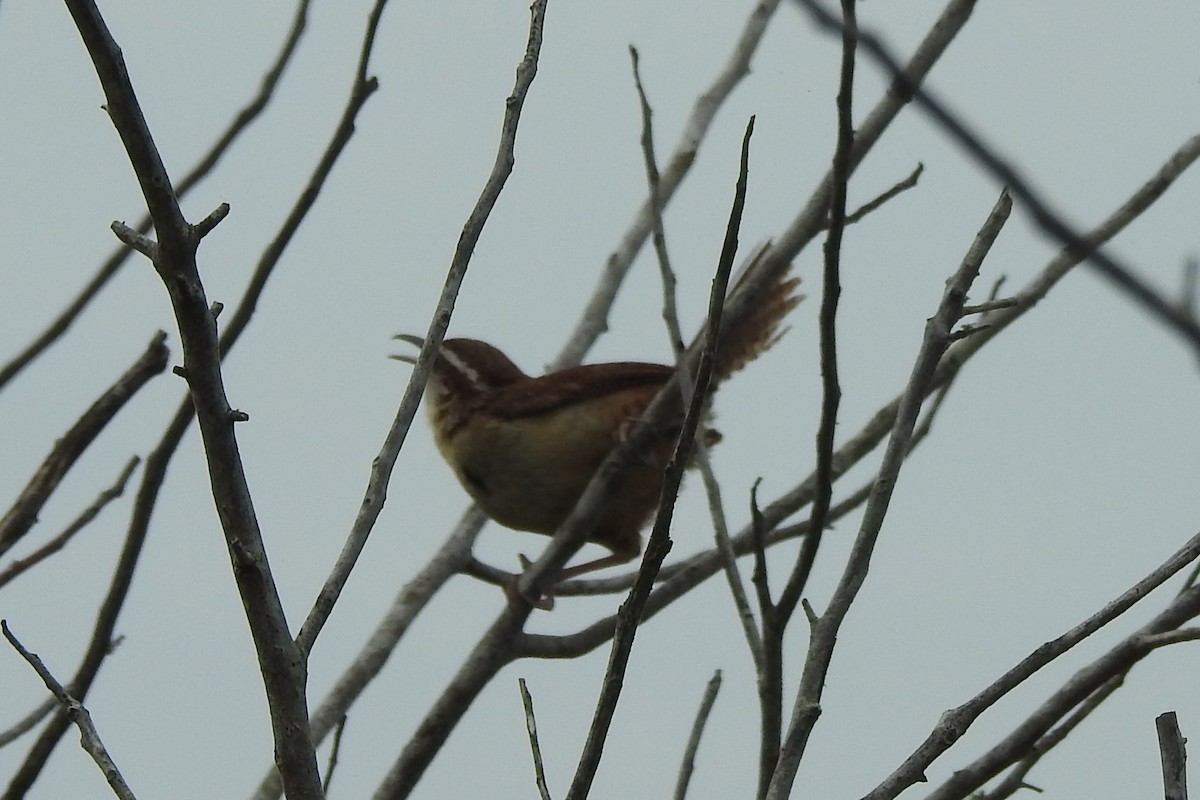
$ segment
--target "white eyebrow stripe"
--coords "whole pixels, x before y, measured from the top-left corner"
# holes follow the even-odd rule
[[[454,352],[452,348],[445,347],[441,348],[441,356],[445,358],[449,365],[461,374],[473,385],[479,388],[485,388],[486,384],[479,372]]]

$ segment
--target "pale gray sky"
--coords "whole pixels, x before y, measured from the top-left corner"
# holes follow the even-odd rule
[[[866,587],[844,626],[797,797],[855,798],[875,785],[922,740],[943,710],[964,701],[1035,648],[1078,622],[1160,563],[1200,527],[1200,381],[1192,352],[1082,266],[963,372],[932,435],[905,467]],[[237,429],[260,520],[290,621],[298,625],[339,550],[409,372],[387,358],[392,333],[424,331],[462,224],[492,164],[503,103],[526,40],[527,3],[396,3],[386,11],[371,69],[383,84],[358,119],[358,133],[284,259],[225,373],[230,400],[252,418]],[[540,68],[521,121],[516,168],[476,251],[450,332],[492,340],[532,373],[553,358],[646,190],[627,45],[639,47],[661,155],[672,148],[692,103],[727,57],[750,3],[551,2]],[[1085,228],[1107,216],[1200,126],[1200,7],[1188,2],[982,2],[928,85],[1017,165],[1067,219]],[[272,758],[261,685],[193,431],[174,460],[119,632],[125,636],[87,700],[100,733],[140,798],[246,797]],[[109,222],[138,219],[141,199],[77,32],[60,4],[5,1],[0,12],[0,362],[37,333],[115,245]],[[1000,189],[911,107],[856,172],[849,195],[856,206],[925,163],[920,185],[846,233],[840,327],[844,438],[903,387],[927,317]],[[723,110],[665,219],[686,331],[698,326],[725,227],[744,122],[757,114],[743,244],[776,236],[797,212],[831,159],[838,45],[785,2],[743,82]],[[695,707],[715,668],[726,678],[699,755],[692,799],[751,796],[758,725],[753,669],[724,583],[715,579],[642,630],[594,793],[595,799],[668,797]],[[316,3],[300,54],[263,119],[182,206],[193,221],[227,201],[233,211],[200,250],[208,296],[232,304],[324,145],[346,99],[368,3]],[[292,3],[104,3],[167,168],[180,176],[254,90],[290,19]],[[150,265],[135,258],[55,349],[0,394],[0,507],[6,507],[57,437],[163,327],[179,360],[168,300]],[[525,676],[533,693],[552,793],[561,797],[573,771],[607,656],[607,648],[577,662],[523,662],[506,669],[478,701],[424,778],[416,797],[532,797],[535,790],[516,681]],[[723,388],[715,404],[725,439],[713,456],[733,525],[745,525],[748,487],[761,475],[761,497],[774,499],[811,470],[820,394],[814,299],[807,301],[782,344]],[[423,415],[401,456],[383,516],[312,658],[310,698],[315,705],[394,596],[460,516],[466,498],[433,449]],[[503,598],[496,589],[462,578],[440,593],[351,715],[332,797],[366,797]],[[1153,717],[1177,709],[1185,736],[1200,729],[1196,646],[1183,644],[1148,659],[1115,697],[1029,777],[1055,798],[1153,796],[1160,786]],[[53,561],[0,592],[0,613],[61,678],[74,671],[128,520],[128,494]],[[58,530],[116,476],[127,457],[150,448],[181,397],[182,382],[167,373],[142,392],[74,469],[24,548]],[[1176,292],[1183,258],[1197,251],[1200,175],[1192,171],[1111,247],[1157,289]],[[929,775],[931,788],[1030,712],[1049,690],[1164,605],[1177,580],[995,709]],[[668,359],[656,268],[647,248],[590,359]],[[1018,288],[1055,252],[1017,209],[984,267],[977,296],[1002,275]],[[938,2],[862,3],[859,20],[906,57],[941,8]],[[100,775],[68,733],[31,797],[108,797]],[[0,653],[0,729],[41,701],[41,684],[13,652]],[[698,480],[690,481],[677,513],[676,555],[709,547],[711,536]],[[564,601],[531,619],[534,631],[571,632],[617,605],[609,599]],[[480,538],[479,557],[507,569],[545,540],[492,526]],[[828,535],[810,597],[819,610],[839,572],[858,517]],[[859,119],[885,87],[879,70],[864,62],[856,85]],[[796,262],[810,295],[819,295],[819,247]],[[28,743],[0,749],[0,778],[7,781]],[[797,626],[788,663],[793,685],[807,644]],[[772,564],[781,576],[792,550],[781,547]]]

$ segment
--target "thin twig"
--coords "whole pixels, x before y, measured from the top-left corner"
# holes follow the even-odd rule
[[[1004,769],[1023,758],[1033,745],[1064,716],[1115,677],[1123,674],[1162,645],[1154,637],[1174,630],[1200,613],[1200,588],[1194,588],[1173,599],[1169,606],[1145,625],[1069,678],[1030,715],[1008,734],[972,762],[957,770],[940,786],[928,795],[929,800],[949,800],[963,797],[977,789]],[[867,797],[894,797],[895,793],[877,794],[877,790]]]
[[[306,25],[310,0],[299,0],[288,32],[275,60],[262,79],[258,93],[236,113],[226,128],[216,139],[210,148],[175,186],[176,196],[182,198],[212,171],[236,140],[262,112],[272,98],[283,72],[290,63]],[[102,264],[95,274],[51,324],[24,349],[0,369],[0,389],[62,336],[127,260],[131,252],[127,246],[116,249]],[[151,230],[152,223],[148,213],[133,228],[144,235]]]
[[[0,521],[0,554],[6,552],[31,529],[44,505],[67,472],[107,425],[124,406],[151,378],[165,370],[169,353],[165,344],[166,334],[160,331],[153,338],[145,350],[125,372],[99,397],[55,444],[13,505]]]
[[[676,279],[666,247],[660,200],[660,178],[653,146],[652,112],[641,79],[637,49],[631,46],[630,51],[635,84],[640,103],[642,126],[641,142],[652,208],[654,212],[653,241],[662,279],[664,304],[663,313],[684,399],[690,398],[693,386],[687,363],[685,346],[679,321],[676,292]],[[696,444],[696,465],[700,471],[705,488],[717,547],[724,557],[724,571],[739,619],[755,665],[761,663],[762,649],[758,629],[737,566],[718,484],[702,437]]]
[[[1029,773],[1042,757],[1063,741],[1079,725],[1108,698],[1122,686],[1125,677],[1123,673],[1113,677],[1079,704],[1069,717],[1039,738],[1026,756],[1017,763],[1010,772],[990,790],[977,793],[973,800],[1006,800],[1020,790],[1034,788],[1026,779]]]
[[[865,800],[883,800],[894,797],[907,788],[922,779],[928,766],[964,734],[973,722],[985,711],[1039,670],[1124,613],[1136,603],[1200,556],[1200,533],[1198,533],[1161,565],[1094,614],[1055,639],[1041,646],[974,697],[965,703],[944,713],[935,728],[921,745],[885,780],[865,796]],[[1176,601],[1196,590],[1190,589],[1176,596]]]
[[[323,792],[328,795],[334,773],[339,760],[341,744],[348,717],[344,715],[338,722],[335,728],[325,774],[322,785]]]
[[[518,678],[518,684],[524,710],[527,733],[530,743],[535,773],[535,780],[541,800],[551,800],[551,798],[546,781],[542,756],[538,739],[537,729],[532,698],[529,692],[524,678]]]
[[[789,794],[809,737],[820,713],[820,702],[839,629],[867,575],[867,571],[898,476],[907,454],[922,402],[933,386],[938,365],[950,344],[952,330],[961,318],[968,291],[986,255],[1011,211],[1012,202],[1007,193],[1002,193],[956,272],[947,282],[946,290],[935,314],[927,321],[925,335],[893,424],[893,428],[854,544],[841,578],[827,608],[814,625],[799,689],[779,758],[766,797],[770,800],[781,800]]]
[[[760,710],[759,765],[756,797],[765,798],[778,767],[783,731],[783,639],[790,620],[813,568],[825,529],[832,499],[834,476],[833,455],[841,391],[838,373],[837,338],[837,310],[841,292],[840,273],[840,255],[845,226],[848,183],[852,169],[851,156],[854,140],[852,99],[855,61],[855,0],[842,0],[844,21],[839,88],[836,100],[836,143],[832,166],[828,232],[823,251],[822,305],[819,314],[819,341],[822,401],[815,447],[816,453],[815,486],[809,521],[809,534],[802,543],[791,571],[777,601],[772,603],[768,592],[766,566],[762,565],[760,599],[763,627],[764,657],[760,660],[757,681]]]
[[[759,0],[744,23],[730,56],[713,82],[697,98],[687,121],[661,175],[659,186],[659,208],[665,208],[695,162],[697,152],[718,112],[735,87],[749,74],[751,61],[781,0]],[[649,197],[638,210],[616,248],[608,258],[598,283],[580,319],[551,367],[557,369],[578,364],[599,335],[607,329],[607,317],[619,289],[653,226],[653,201]]]
[[[31,730],[58,706],[57,698],[49,697],[9,728],[0,732],[0,748],[7,746]]]
[[[102,491],[93,503],[76,517],[64,530],[26,557],[14,560],[9,566],[0,571],[0,588],[26,571],[52,555],[62,550],[72,537],[96,518],[106,505],[123,494],[127,482],[140,461],[140,457],[134,456],[126,464],[116,482],[108,488]]]
[[[535,0],[532,5],[529,30],[524,56],[517,68],[513,92],[507,99],[496,161],[478,200],[465,225],[435,314],[428,331],[402,404],[411,403],[410,420],[422,392],[429,368],[437,352],[449,322],[451,306],[460,286],[476,242],[515,163],[515,141],[522,108],[536,72],[543,39],[547,0]],[[451,681],[454,688],[443,693],[387,773],[374,794],[377,799],[407,797],[472,698],[511,657],[511,642],[524,623],[531,609],[511,603],[480,640],[464,665]]]
[[[363,499],[350,532],[337,559],[303,623],[296,638],[297,645],[304,654],[308,654],[334,606],[381,511],[387,495],[387,485],[420,398],[419,390],[413,400],[413,385],[419,377],[422,389],[426,372],[415,371],[397,414],[372,465]],[[348,106],[339,125],[338,134],[330,145],[313,180],[318,187],[324,180],[353,131],[357,111],[378,86],[377,80],[369,74],[369,65],[379,25],[387,0],[376,0],[368,15]],[[288,240],[294,230],[288,231]],[[285,239],[279,249],[287,244]],[[316,199],[315,191],[310,197]]]
[[[897,59],[885,48],[877,37],[867,32],[859,32],[858,38],[862,47],[890,73],[899,90],[908,95],[958,144],[1029,210],[1036,224],[1042,231],[1079,257],[1150,314],[1187,341],[1200,357],[1200,321],[1181,311],[1176,305],[1154,290],[1125,265],[1089,241],[1051,209],[1050,203],[1039,195],[1013,164],[1000,157],[995,149],[918,83],[908,80]],[[794,0],[806,9],[820,26],[832,31],[840,30],[843,24],[816,0]]]
[[[135,796],[121,775],[119,770],[104,746],[87,710],[82,703],[72,697],[54,677],[38,656],[25,648],[10,630],[6,620],[0,620],[0,627],[4,636],[17,652],[30,664],[65,711],[65,716],[77,726],[80,732],[81,746],[92,758],[117,797],[123,800],[135,800]]]
[[[687,792],[694,769],[695,759],[703,732],[714,704],[722,682],[722,674],[720,670],[716,670],[713,676],[708,682],[693,724],[685,750],[673,796],[674,800],[685,800]]]
[[[567,800],[583,800],[588,796],[600,759],[619,697],[637,629],[655,577],[671,547],[669,532],[674,505],[684,470],[689,461],[711,384],[726,292],[736,253],[748,177],[749,145],[755,121],[751,116],[743,138],[739,174],[726,233],[710,296],[707,325],[693,392],[673,453],[666,469],[660,502],[637,579],[618,613],[609,660],[597,705],[573,781],[566,796]]]
[[[851,154],[854,142],[852,99],[853,95],[857,26],[854,0],[842,0],[843,27],[841,67],[839,89],[836,101],[837,139],[832,167],[833,185],[830,208],[830,224],[824,246],[822,300],[819,320],[822,390],[822,404],[816,444],[816,486],[810,518],[810,535],[805,538],[793,570],[780,596],[776,609],[777,619],[772,621],[777,635],[781,635],[804,589],[816,559],[832,497],[834,440],[841,397],[838,369],[836,328],[838,304],[841,292],[840,275],[840,256],[846,220],[846,199],[851,168]]]
[[[864,204],[853,212],[847,214],[845,218],[845,224],[848,225],[857,223],[889,201],[903,192],[915,187],[924,168],[923,163],[918,163],[913,172],[908,176],[873,199]]]

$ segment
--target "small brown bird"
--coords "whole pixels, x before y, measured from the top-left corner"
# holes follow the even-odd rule
[[[475,339],[459,338],[443,340],[426,388],[425,399],[436,444],[463,487],[492,520],[513,529],[553,535],[573,509],[596,470],[622,438],[629,433],[674,372],[673,366],[634,362],[614,362],[577,366],[531,378],[494,346]],[[684,414],[680,405],[678,422],[662,432],[646,458],[625,468],[615,498],[587,539],[609,549],[612,554],[562,570],[557,581],[628,561],[641,553],[641,531],[657,507],[664,474]],[[784,276],[718,352],[714,381],[728,377],[777,341],[779,322],[800,299],[794,292],[800,279]],[[421,347],[422,338],[401,334],[396,338]],[[721,437],[715,430],[704,433],[710,445]],[[413,356],[392,356],[414,364]]]

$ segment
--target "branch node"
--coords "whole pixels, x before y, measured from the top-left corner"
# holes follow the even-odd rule
[[[206,217],[194,226],[193,229],[198,239],[201,239],[207,235],[228,215],[230,208],[229,203],[222,203]]]
[[[993,326],[986,324],[980,325],[965,325],[960,329],[951,332],[949,336],[949,342],[957,341],[987,330]]]
[[[156,258],[157,246],[156,242],[127,225],[122,221],[115,221],[110,225],[111,229],[121,242],[134,249],[152,261]]]
[[[994,311],[1018,306],[1020,303],[1020,299],[1016,297],[1010,297],[998,299],[990,299],[986,302],[974,305],[965,305],[962,310],[962,316],[977,314],[982,314]]]
[[[819,620],[810,602],[806,599],[801,599],[801,605],[811,629],[815,628]]]

